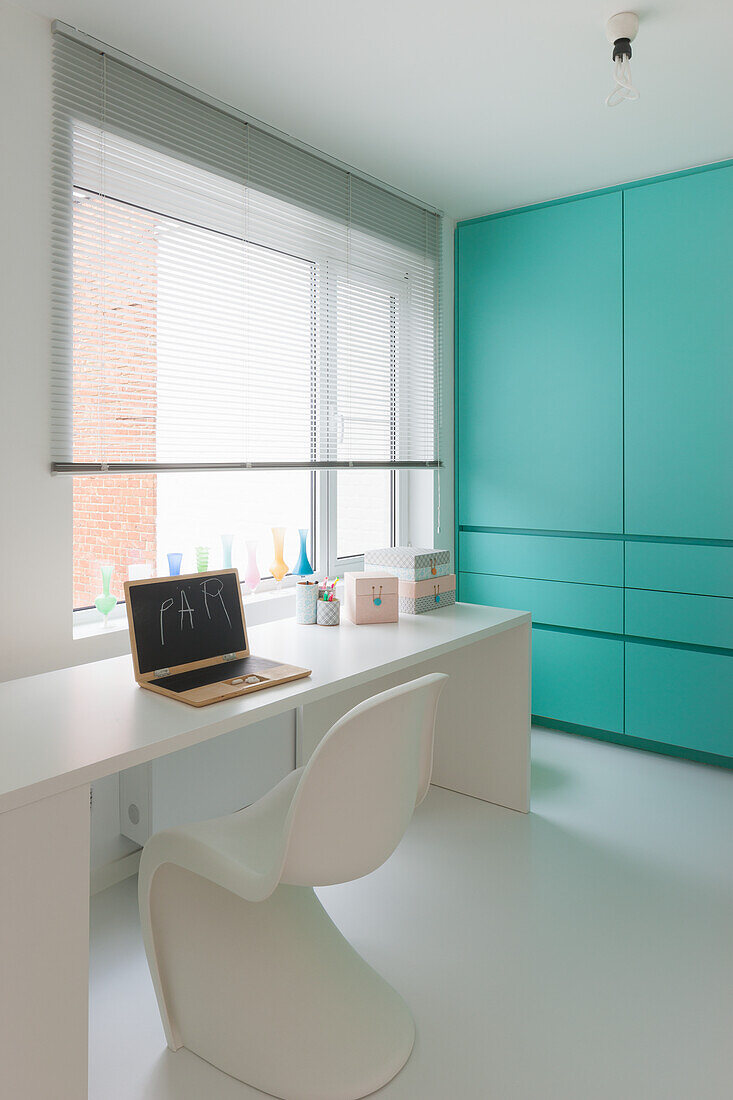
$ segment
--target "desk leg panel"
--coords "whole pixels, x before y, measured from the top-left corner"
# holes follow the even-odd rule
[[[376,693],[432,672],[445,672],[451,677],[441,696],[437,718],[432,783],[525,813],[529,808],[530,744],[530,656],[531,634],[529,624],[521,624],[483,640],[435,658],[300,709],[298,721],[297,762],[304,765],[327,730],[353,706]]]
[[[84,1100],[87,1096],[88,1056],[89,863],[90,821],[88,784],[0,814],[0,1027],[0,1093],[15,1100]]]

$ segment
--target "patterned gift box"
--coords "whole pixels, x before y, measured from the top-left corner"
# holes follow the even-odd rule
[[[425,548],[401,547],[394,547],[366,552],[364,560],[364,570],[383,569],[396,576],[402,581],[420,581],[449,575],[451,560],[450,551]]]
[[[415,582],[399,580],[399,610],[401,614],[419,614],[440,609],[455,604],[456,579],[454,574],[448,574],[442,577],[432,577],[426,580]]]
[[[345,614],[354,624],[393,623],[398,622],[399,610],[398,579],[392,574],[380,570],[364,572],[346,572],[344,577],[345,585]]]

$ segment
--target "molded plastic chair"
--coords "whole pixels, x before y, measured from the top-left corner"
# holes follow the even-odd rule
[[[434,674],[386,691],[355,707],[329,730],[306,766],[291,773],[258,802],[232,815],[154,834],[144,847],[139,873],[139,900],[145,948],[169,1047],[174,1051],[184,1046],[232,1076],[284,1100],[355,1100],[380,1088],[404,1066],[414,1045],[414,1023],[405,1002],[359,955],[335,927],[312,888],[354,880],[378,868],[395,849],[430,782],[436,707],[447,676]]]

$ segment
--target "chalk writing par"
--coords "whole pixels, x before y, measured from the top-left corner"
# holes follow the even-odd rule
[[[173,611],[173,615],[179,617],[178,627],[180,632],[185,629],[196,630],[197,616],[205,614],[208,620],[212,621],[215,616],[224,616],[229,627],[231,627],[231,619],[223,595],[224,586],[222,580],[217,577],[203,579],[198,585],[202,603],[201,607],[192,606],[185,587],[180,589],[180,606],[174,610],[174,600],[171,596],[163,600],[160,606],[159,621],[161,647],[166,645],[166,625],[170,628],[170,616],[166,618],[166,613]]]

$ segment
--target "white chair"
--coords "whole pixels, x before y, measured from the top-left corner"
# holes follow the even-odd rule
[[[284,1100],[355,1100],[380,1088],[400,1070],[410,1055],[416,1031],[406,1003],[359,955],[335,927],[312,888],[354,880],[378,868],[395,849],[430,783],[436,706],[447,676],[433,674],[384,692],[355,707],[329,730],[306,766],[294,771],[258,802],[235,814],[155,834],[145,846],[140,863],[139,898],[145,948],[169,1047],[174,1051],[184,1046],[232,1076]]]

